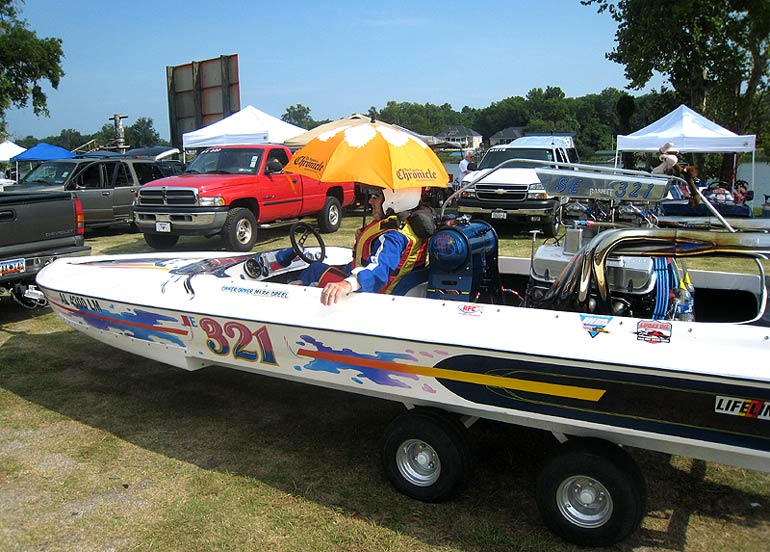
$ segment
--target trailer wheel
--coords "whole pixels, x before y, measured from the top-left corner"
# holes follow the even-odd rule
[[[157,234],[145,233],[144,238],[146,242],[151,248],[162,251],[171,249],[175,246],[179,239],[179,235],[165,234]]]
[[[252,249],[256,241],[257,236],[256,219],[254,215],[250,210],[240,207],[229,209],[221,234],[229,250],[243,252],[247,252]]]
[[[556,454],[547,460],[538,477],[536,495],[539,512],[549,529],[567,541],[582,546],[609,546],[624,539],[639,527],[645,511],[646,493],[643,477],[636,463],[625,451],[610,443],[594,439],[578,439],[566,443]]]
[[[417,408],[401,415],[391,422],[384,434],[381,449],[383,466],[387,477],[397,490],[413,498],[428,502],[436,502],[448,499],[462,490],[468,482],[473,466],[473,459],[466,428],[456,419],[441,411],[425,408]]]
[[[332,233],[337,231],[341,224],[341,206],[338,199],[330,196],[326,198],[324,206],[322,210],[318,215],[318,226],[323,233]]]

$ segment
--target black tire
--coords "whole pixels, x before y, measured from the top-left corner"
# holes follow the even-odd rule
[[[413,498],[428,502],[437,502],[445,500],[459,493],[466,485],[471,475],[474,463],[467,430],[458,420],[441,411],[425,408],[417,408],[404,413],[392,421],[385,431],[381,445],[382,462],[386,476],[397,490]]]
[[[341,205],[338,199],[330,196],[326,198],[324,206],[322,210],[318,215],[318,227],[322,233],[332,233],[337,231],[341,225],[342,215]]]
[[[157,234],[145,233],[144,238],[147,244],[154,249],[163,251],[172,249],[177,243],[179,239],[179,235],[167,234]]]
[[[255,216],[251,211],[245,208],[236,207],[229,210],[225,223],[221,231],[222,237],[228,249],[234,251],[243,252],[247,252],[251,250],[256,242],[257,236],[257,225]]]
[[[562,445],[558,451],[546,461],[538,477],[536,496],[541,517],[550,530],[567,541],[582,546],[600,547],[614,544],[626,538],[640,526],[646,507],[646,491],[643,477],[636,463],[626,452],[611,443],[594,439],[578,439]]]
[[[561,228],[560,217],[559,219],[558,213],[551,214],[548,222],[542,226],[542,230],[545,238],[552,238],[557,236]]]

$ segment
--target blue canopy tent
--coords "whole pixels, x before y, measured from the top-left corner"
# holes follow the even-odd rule
[[[16,162],[21,161],[40,161],[71,158],[76,155],[65,148],[41,142],[21,153],[11,158],[10,161]]]
[[[76,154],[64,148],[46,143],[41,142],[21,153],[12,157],[9,161],[15,162],[16,168],[16,174],[19,175],[19,162],[31,162],[72,158]]]

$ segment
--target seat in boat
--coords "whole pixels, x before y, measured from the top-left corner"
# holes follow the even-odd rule
[[[427,284],[429,276],[429,267],[414,270],[402,277],[391,292],[391,295],[418,297],[426,297]]]

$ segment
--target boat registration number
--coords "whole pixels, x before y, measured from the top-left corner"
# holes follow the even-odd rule
[[[507,219],[507,213],[503,211],[493,211],[491,214],[491,218],[494,219],[500,219],[504,220]]]
[[[8,260],[4,261],[0,261],[0,276],[3,276],[11,274],[20,274],[25,272],[25,266],[26,262],[24,258],[20,258],[16,259]]]
[[[171,223],[169,222],[156,222],[155,225],[155,230],[158,232],[167,232],[165,233],[171,232]]]

